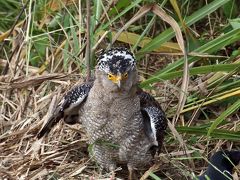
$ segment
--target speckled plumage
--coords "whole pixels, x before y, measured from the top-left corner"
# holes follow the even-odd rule
[[[121,48],[119,47],[117,48],[113,48],[107,51],[102,51],[100,55],[99,54],[98,62],[97,66],[100,71],[103,71],[107,73],[117,74],[127,72],[136,68],[136,64],[135,59],[132,53],[125,48]]]
[[[156,151],[152,152],[153,146],[155,149],[160,149],[161,147],[166,127],[166,120],[165,115],[157,101],[150,95],[137,87],[138,79],[136,68],[136,62],[134,56],[129,51],[124,48],[114,48],[104,53],[99,56],[99,57],[95,75],[96,78],[93,86],[84,105],[80,110],[80,119],[88,134],[90,139],[90,144],[93,144],[93,155],[97,162],[105,169],[112,170],[117,167],[117,164],[127,164],[130,169],[141,167],[151,163],[153,160],[153,155]],[[128,79],[119,87],[106,78],[108,73],[113,74],[121,74],[128,73]]]
[[[113,48],[104,52],[99,56],[95,74],[95,79],[93,85],[88,87],[87,92],[76,94],[72,91],[65,96],[69,98],[81,99],[74,108],[78,110],[77,116],[85,129],[89,137],[89,142],[93,147],[91,153],[99,165],[103,168],[112,171],[120,164],[126,164],[130,170],[150,164],[153,160],[153,155],[160,150],[163,141],[164,133],[167,125],[165,115],[157,101],[149,94],[138,88],[138,78],[135,59],[132,53],[125,48]],[[118,83],[110,80],[108,74],[116,75]],[[74,106],[74,104],[68,103],[68,107]],[[72,108],[68,108],[68,113],[71,113]],[[121,78],[124,73],[125,78]],[[80,94],[81,98],[76,97]],[[67,106],[60,106],[65,108]]]

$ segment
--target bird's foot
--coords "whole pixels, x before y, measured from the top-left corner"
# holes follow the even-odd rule
[[[95,179],[93,175],[89,177],[89,180],[95,180]]]
[[[111,173],[110,180],[115,180],[115,172],[113,170]]]

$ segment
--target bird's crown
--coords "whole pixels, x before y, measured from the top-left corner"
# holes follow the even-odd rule
[[[116,48],[112,48],[106,51],[101,52],[100,56],[98,58],[98,62],[97,67],[100,71],[104,71],[107,73],[118,74],[122,74],[126,72],[130,71],[136,68],[136,61],[133,55],[127,48],[121,47],[114,47]]]

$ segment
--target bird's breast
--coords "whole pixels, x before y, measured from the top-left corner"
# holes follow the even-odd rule
[[[89,135],[95,139],[98,137],[102,137],[111,139],[115,139],[115,140],[123,138],[127,133],[132,131],[135,129],[139,129],[139,126],[141,126],[141,122],[139,122],[140,106],[140,102],[138,96],[127,97],[123,97],[119,96],[117,97],[110,94],[109,96],[103,95],[103,96],[95,94],[90,94],[91,98],[88,98],[84,106],[84,110],[79,114],[83,113],[82,120],[83,124],[88,132]]]

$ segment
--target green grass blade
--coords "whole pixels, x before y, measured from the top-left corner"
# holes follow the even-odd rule
[[[128,12],[130,10],[138,5],[142,0],[138,0],[134,1],[122,11],[107,23],[101,27],[100,26],[100,30],[106,29],[111,24],[118,19]]]
[[[186,25],[189,26],[200,20],[209,14],[213,12],[220,7],[229,1],[230,0],[216,0],[203,7],[197,11],[187,18],[185,20]],[[169,28],[162,33],[156,37],[148,44],[144,47],[136,54],[137,58],[139,58],[147,52],[149,52],[155,49],[165,42],[169,41],[169,40],[175,36],[175,34],[172,28]],[[180,27],[182,28],[181,25]]]
[[[236,132],[228,130],[216,129],[214,129],[210,135],[212,138],[220,140],[218,139],[220,139],[236,141],[239,141],[240,137],[240,132]],[[180,127],[176,127],[177,131],[181,133],[194,134],[194,135],[207,136],[208,132],[208,130],[207,128],[191,127],[187,127],[184,126]]]
[[[209,130],[208,131],[207,137],[208,136],[212,135],[211,134],[216,128],[226,117],[230,115],[237,110],[239,110],[240,106],[240,99],[233,104],[218,117],[212,124]]]
[[[73,36],[73,46],[74,54],[76,54],[79,50],[80,49],[79,44],[77,33],[77,32],[75,27],[73,27],[74,25],[71,17],[69,21],[70,21],[70,25],[71,29],[70,27],[72,38]]]
[[[152,172],[151,173],[150,171],[149,176],[155,180],[161,180],[161,178],[160,178]]]
[[[230,44],[234,42],[239,40],[240,36],[240,32],[239,29],[235,29],[215,39],[196,49],[195,52],[202,53],[208,53],[210,54],[215,52],[221,48]],[[162,70],[159,71],[153,75],[154,76],[150,78],[141,83],[141,87],[143,87],[148,85],[151,83],[158,81],[159,79],[155,77],[162,75],[160,74],[162,74],[175,70],[183,65],[184,61],[183,62],[183,58],[182,58],[177,61],[173,63],[168,65],[167,67]],[[196,61],[200,59],[200,57],[189,57],[188,59],[188,63],[190,63]]]
[[[139,44],[144,38],[147,33],[153,25],[156,19],[156,15],[154,15],[146,27],[137,40],[137,41],[134,45],[132,49],[133,52],[137,47],[138,45],[139,47]]]
[[[190,75],[207,74],[205,73],[216,72],[220,72],[218,71],[226,72],[230,72],[234,70],[238,67],[240,68],[240,63],[236,64],[222,64],[212,65],[197,67],[191,68],[189,72],[190,72]],[[161,80],[168,80],[173,79],[178,77],[182,77],[183,73],[183,70],[181,70],[179,71],[171,72],[160,74],[157,75],[148,80],[146,80],[148,83],[148,84]],[[141,84],[144,86],[145,85],[145,81]]]
[[[102,10],[103,12],[102,7],[102,1],[101,0],[98,0],[94,1],[94,12],[93,13],[95,20],[94,28],[97,24],[98,23],[99,23],[100,18],[102,14]]]

